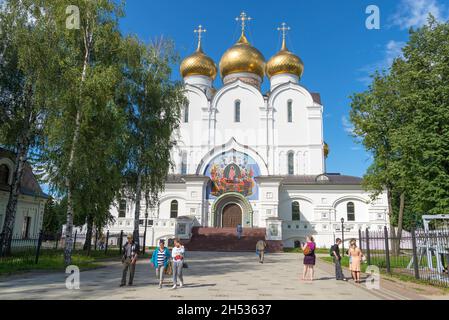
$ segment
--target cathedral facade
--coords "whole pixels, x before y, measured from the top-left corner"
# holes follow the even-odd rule
[[[378,230],[388,224],[387,200],[385,194],[373,201],[361,185],[361,178],[325,172],[325,161],[329,151],[323,136],[323,106],[319,94],[308,91],[300,82],[304,67],[302,60],[287,48],[285,33],[290,29],[282,24],[283,43],[280,51],[267,61],[262,53],[250,44],[245,34],[245,26],[249,19],[243,12],[240,17],[242,32],[238,41],[224,53],[218,66],[202,49],[202,26],[197,31],[199,38],[197,51],[183,60],[180,68],[185,84],[185,92],[189,103],[183,109],[180,127],[173,135],[177,142],[171,156],[175,165],[166,181],[165,190],[160,196],[159,205],[145,214],[145,202],[141,209],[141,234],[147,224],[146,245],[156,245],[159,239],[190,239],[192,227],[217,228],[235,228],[239,223],[245,228],[266,228],[266,240],[283,242],[284,247],[294,247],[305,241],[306,235],[313,235],[319,247],[329,247],[337,237],[341,237],[343,227],[346,239],[358,236],[358,230],[368,228]],[[116,221],[109,229],[114,232],[132,232],[134,221],[134,203],[123,199],[111,209]],[[267,77],[270,84],[269,92],[261,92],[261,84]],[[214,88],[213,81],[220,74],[223,84],[220,88]]]

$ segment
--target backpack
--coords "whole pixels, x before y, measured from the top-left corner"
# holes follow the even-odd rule
[[[312,251],[308,245],[304,248],[303,253],[303,254],[307,256],[308,254],[309,256],[312,252]]]
[[[333,251],[334,252],[332,245],[329,252],[329,253],[331,257],[334,257]]]

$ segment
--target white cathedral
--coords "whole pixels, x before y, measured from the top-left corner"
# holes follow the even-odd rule
[[[239,223],[245,228],[266,228],[266,240],[279,242],[285,247],[296,247],[309,235],[313,235],[319,247],[329,247],[337,237],[341,237],[343,226],[346,239],[357,237],[359,229],[379,230],[388,224],[387,200],[384,194],[374,201],[361,185],[361,178],[327,173],[324,166],[329,149],[323,138],[323,107],[319,94],[308,91],[300,82],[304,67],[302,60],[287,49],[285,32],[290,29],[284,24],[279,29],[283,36],[282,49],[267,62],[261,52],[250,44],[245,35],[246,22],[251,19],[243,12],[239,19],[242,25],[242,33],[237,42],[223,54],[219,66],[220,75],[223,82],[222,88],[214,88],[213,82],[219,72],[216,64],[202,49],[202,35],[205,31],[201,26],[195,31],[199,37],[197,50],[182,61],[180,68],[189,104],[184,107],[180,127],[174,134],[177,143],[171,154],[175,166],[166,181],[165,190],[160,196],[159,205],[145,214],[145,203],[142,203],[140,226],[143,234],[147,218],[146,245],[155,246],[160,239],[170,240],[177,237],[188,241],[192,235],[192,228],[235,228]],[[116,220],[108,229],[112,232],[132,232],[134,224],[134,202],[124,199],[110,208]],[[266,75],[270,83],[270,90],[264,93],[260,90]]]

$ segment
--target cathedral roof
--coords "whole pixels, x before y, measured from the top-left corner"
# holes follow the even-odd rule
[[[359,177],[350,176],[337,174],[326,174],[322,175],[307,175],[289,176],[285,176],[282,182],[283,185],[344,185],[360,185],[363,179]],[[320,177],[324,177],[324,179],[320,179]]]
[[[49,196],[43,192],[36,177],[33,172],[31,166],[26,162],[23,175],[21,183],[20,194],[25,195],[43,198],[49,198]],[[15,155],[14,153],[0,147],[0,158],[8,158],[13,161],[15,161]],[[9,192],[10,190],[10,186],[0,185],[0,191],[4,191]]]

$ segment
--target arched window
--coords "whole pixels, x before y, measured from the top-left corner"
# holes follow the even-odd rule
[[[184,106],[184,123],[188,123],[189,121],[189,106],[188,104]]]
[[[119,218],[125,218],[126,216],[126,211],[127,207],[126,200],[120,200],[119,205]]]
[[[355,221],[355,206],[353,202],[349,202],[347,205],[347,221]]]
[[[9,168],[6,164],[2,164],[1,166],[0,164],[0,185],[9,185],[9,175],[10,173]]]
[[[186,175],[187,173],[187,152],[183,152],[182,154],[181,165],[181,173],[182,175]]]
[[[299,202],[296,201],[292,203],[292,221],[300,221],[300,206]]]
[[[236,123],[240,123],[241,121],[241,105],[240,101],[236,101],[235,104],[234,117],[235,115],[234,120]]]
[[[293,117],[292,102],[290,99],[287,103],[287,110],[288,118],[288,122],[291,123],[293,122]]]
[[[294,154],[293,152],[289,152],[288,155],[288,174],[290,175],[294,175]]]
[[[170,218],[173,219],[174,219],[178,217],[178,202],[177,200],[173,200],[171,203],[170,210]]]

